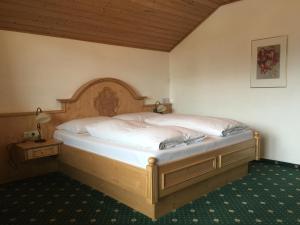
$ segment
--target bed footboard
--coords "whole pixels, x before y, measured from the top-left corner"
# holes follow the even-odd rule
[[[155,206],[155,213],[154,218],[157,218],[172,210],[177,208],[198,197],[215,189],[224,185],[228,182],[235,180],[246,175],[248,170],[248,163],[253,160],[260,160],[260,134],[254,131],[252,139],[247,141],[205,153],[196,155],[191,157],[179,160],[162,165],[157,165],[157,159],[153,158],[149,158],[147,168],[147,202]]]
[[[166,164],[158,166],[158,199],[171,194],[202,181],[233,168],[249,162],[256,159],[256,140],[252,138],[251,140],[217,150],[176,161]]]

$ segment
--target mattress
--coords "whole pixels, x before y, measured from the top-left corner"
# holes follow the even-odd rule
[[[189,145],[185,146],[180,146],[165,150],[149,151],[151,150],[142,150],[120,145],[114,143],[102,141],[95,137],[90,136],[88,133],[82,134],[78,134],[72,133],[68,131],[62,130],[56,130],[54,134],[54,138],[63,141],[64,144],[70,146],[89,152],[126,163],[137,167],[144,168],[147,166],[149,157],[153,157],[157,158],[159,166],[160,165],[176,160],[177,160],[198,154],[239,143],[253,138],[253,134],[251,130],[242,131],[241,133],[225,137],[209,136],[202,142]]]

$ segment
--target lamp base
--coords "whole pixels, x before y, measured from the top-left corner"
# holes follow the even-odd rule
[[[34,143],[42,143],[47,141],[44,139],[38,139],[34,141],[36,142]]]

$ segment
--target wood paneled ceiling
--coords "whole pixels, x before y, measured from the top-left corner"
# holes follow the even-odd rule
[[[239,0],[0,0],[0,29],[24,32],[96,42],[117,45],[147,49],[167,51],[171,50],[213,12],[222,5]]]

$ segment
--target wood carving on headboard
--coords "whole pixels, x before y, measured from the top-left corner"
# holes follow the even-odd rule
[[[94,100],[94,105],[99,114],[107,116],[113,116],[117,113],[119,105],[119,98],[118,98],[116,93],[108,87],[104,87],[103,89]]]
[[[91,81],[81,86],[70,99],[58,99],[64,109],[63,112],[53,114],[51,124],[47,133],[51,136],[57,125],[63,122],[74,119],[86,117],[99,116],[113,116],[119,114],[136,112],[149,111],[149,107],[145,107],[144,100],[146,97],[139,95],[138,92],[125,82],[114,78],[100,78]]]
[[[96,79],[89,82],[80,87],[70,99],[58,99],[65,107],[65,119],[68,119],[102,115],[103,116],[113,116],[117,114],[131,112],[136,112],[143,111],[144,101],[145,97],[141,96],[130,86],[124,82],[120,80],[113,78],[99,78],[101,79]]]

